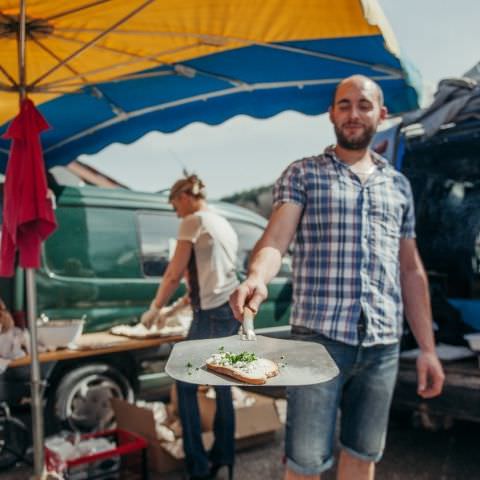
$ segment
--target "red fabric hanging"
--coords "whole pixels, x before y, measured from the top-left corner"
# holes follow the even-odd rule
[[[39,268],[41,243],[57,228],[51,200],[48,196],[48,191],[40,137],[40,133],[50,127],[30,99],[22,100],[20,114],[13,120],[3,137],[12,140],[9,159],[6,171],[4,190],[3,219],[0,254],[0,276],[10,276],[14,274],[15,252],[19,250],[19,262],[21,267],[28,268]]]

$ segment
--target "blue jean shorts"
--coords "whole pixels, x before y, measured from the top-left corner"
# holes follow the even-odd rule
[[[301,332],[293,327],[292,332],[292,339],[319,342],[326,348],[339,367],[340,374],[329,382],[305,387],[292,387],[287,390],[288,403],[285,450],[288,468],[299,474],[308,475],[317,475],[331,467],[334,461],[333,452],[334,447],[337,412],[341,413],[339,438],[341,447],[353,456],[366,461],[379,461],[382,456],[385,444],[389,412],[398,369],[399,349],[398,343],[371,347],[353,346],[332,340],[313,332]]]

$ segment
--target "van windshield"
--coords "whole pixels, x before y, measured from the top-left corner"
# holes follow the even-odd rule
[[[441,140],[411,143],[407,148],[402,171],[411,181],[415,202],[417,225],[417,240],[423,261],[430,275],[440,281],[448,297],[465,298],[480,298],[480,134],[459,137],[457,129],[457,135],[442,136]]]

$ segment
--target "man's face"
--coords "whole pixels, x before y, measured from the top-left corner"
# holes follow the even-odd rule
[[[373,137],[379,124],[386,116],[387,112],[385,107],[380,105],[379,93],[375,84],[365,79],[350,79],[345,81],[338,87],[334,104],[330,109],[330,119],[333,124],[337,140],[337,144],[341,147],[348,150],[363,150],[367,148]]]

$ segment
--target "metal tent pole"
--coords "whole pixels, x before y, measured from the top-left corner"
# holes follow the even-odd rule
[[[30,349],[31,363],[30,368],[31,390],[32,431],[33,439],[34,469],[34,479],[41,479],[44,467],[44,435],[42,387],[40,367],[37,346],[37,330],[36,326],[37,312],[37,301],[36,294],[35,273],[35,269],[26,269],[26,283],[27,305],[28,325],[30,333]]]
[[[40,369],[37,346],[37,329],[36,325],[37,313],[37,301],[35,277],[35,269],[26,269],[26,285],[27,307],[28,326],[30,334],[30,351],[31,363],[30,368],[31,390],[32,434],[33,435],[34,473],[33,479],[41,480],[44,468],[44,433],[43,414],[42,387]],[[20,0],[20,11],[18,37],[19,81],[19,86],[20,102],[26,98],[26,0]]]

